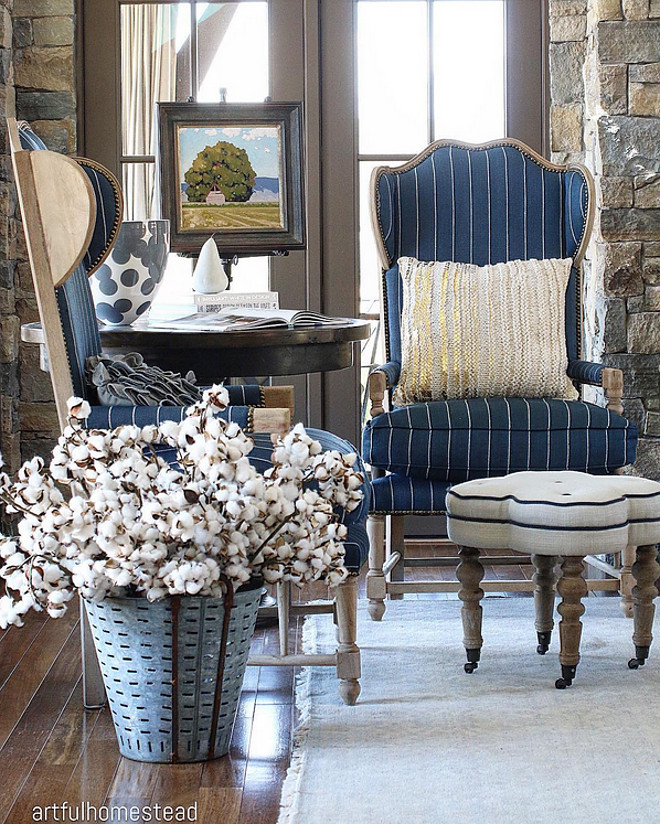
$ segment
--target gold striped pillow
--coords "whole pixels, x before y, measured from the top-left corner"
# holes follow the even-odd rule
[[[566,374],[567,360],[565,333],[565,295],[572,263],[571,259],[519,260],[484,266],[451,262],[421,262],[411,257],[401,257],[398,262],[403,284],[403,302],[401,323],[402,373],[393,398],[396,405],[444,399],[482,397],[548,397],[575,399],[579,395]]]

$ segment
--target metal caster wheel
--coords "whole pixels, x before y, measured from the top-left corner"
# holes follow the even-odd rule
[[[480,659],[481,648],[470,648],[466,649],[467,663],[463,665],[465,673],[470,674],[474,672],[478,667],[478,663]]]
[[[644,666],[649,654],[650,646],[641,646],[635,645],[635,657],[630,659],[627,666],[631,669],[637,669],[642,666]]]
[[[552,631],[548,631],[542,632],[537,632],[538,646],[537,644],[536,650],[539,655],[545,655],[548,650],[551,641],[551,637]]]
[[[555,685],[556,689],[564,689],[571,686],[576,673],[576,666],[572,666],[562,665],[562,677],[556,680]]]

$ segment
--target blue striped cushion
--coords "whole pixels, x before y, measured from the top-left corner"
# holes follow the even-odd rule
[[[390,474],[372,480],[372,513],[377,513],[401,515],[408,514],[444,514],[446,495],[450,485],[447,481],[429,480],[405,477],[400,475]]]
[[[573,257],[585,232],[589,190],[584,174],[579,170],[560,171],[544,168],[530,155],[514,146],[500,145],[484,148],[469,148],[445,145],[428,151],[422,160],[406,170],[381,173],[377,180],[376,209],[381,235],[391,267],[402,256],[412,256],[424,261],[447,260],[482,265],[520,259]],[[400,362],[400,347],[397,343],[400,308],[397,277],[388,274],[386,282],[387,306],[388,359]],[[579,283],[574,269],[567,290],[566,313],[567,350],[570,359],[578,358],[579,325],[576,312]]]
[[[637,435],[636,427],[620,415],[589,403],[550,399],[490,398],[481,399],[439,401],[405,407],[381,414],[368,423],[363,434],[363,458],[371,465],[413,478],[458,481],[499,475],[525,470],[569,469],[597,474],[609,473],[635,460]]]
[[[109,429],[122,425],[135,425],[139,426],[156,425],[167,420],[180,421],[185,417],[186,407],[172,406],[96,406],[91,407],[91,412],[86,421],[87,428]],[[230,406],[222,412],[218,413],[218,417],[228,421],[237,423],[243,430],[250,431],[249,406]]]

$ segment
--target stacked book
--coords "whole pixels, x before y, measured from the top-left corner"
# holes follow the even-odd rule
[[[194,294],[195,305],[198,313],[213,313],[236,309],[249,309],[270,310],[279,308],[279,293],[274,291],[256,292],[235,292],[225,291],[214,294]]]

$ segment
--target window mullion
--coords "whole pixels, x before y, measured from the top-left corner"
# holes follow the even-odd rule
[[[427,43],[428,63],[427,72],[428,94],[428,144],[432,143],[435,139],[435,77],[434,54],[434,0],[427,0]]]
[[[190,13],[191,17],[190,26],[190,61],[191,83],[191,93],[190,102],[196,102],[198,93],[198,41],[196,0],[190,0]]]

